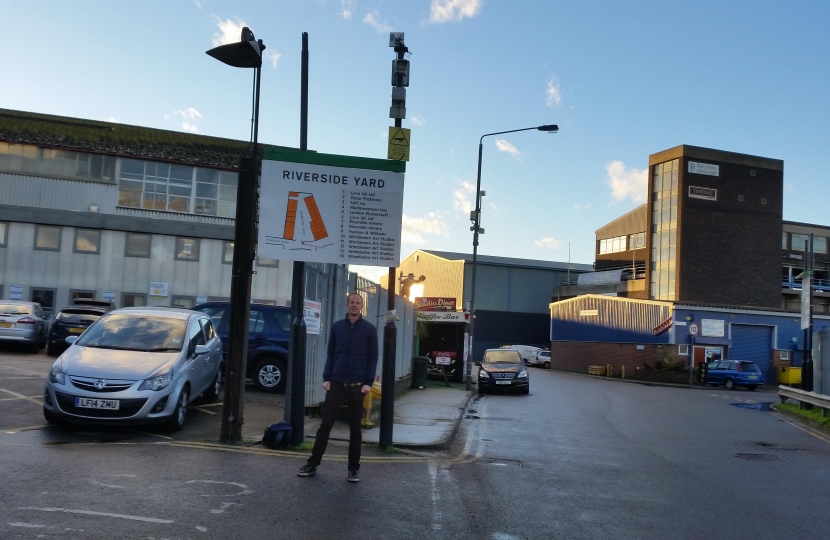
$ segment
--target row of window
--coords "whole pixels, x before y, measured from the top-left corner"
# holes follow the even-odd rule
[[[109,156],[58,149],[41,148],[31,145],[11,144],[0,141],[0,171],[14,173],[24,173],[77,179],[114,180],[117,160],[116,156]]]
[[[679,158],[653,166],[652,202],[652,240],[650,294],[651,299],[666,300],[674,300],[676,287],[675,274],[676,260],[677,209],[678,201]]]
[[[62,227],[56,226],[36,225],[34,240],[34,249],[44,251],[61,251]],[[73,252],[77,253],[94,254],[100,254],[101,231],[96,229],[86,229],[76,228],[74,232]],[[139,233],[126,233],[125,250],[125,256],[129,257],[150,258],[151,235]],[[175,259],[185,261],[199,261],[201,238],[176,237],[175,254]],[[233,258],[234,242],[224,241],[222,255],[222,264],[232,264]],[[7,242],[8,223],[0,223],[0,247],[5,247]],[[257,265],[264,267],[278,267],[278,259],[257,258]]]
[[[807,251],[809,245],[810,235],[806,234],[801,234],[782,232],[782,248],[797,251]],[[817,236],[813,235],[813,249],[814,253],[824,254],[828,253],[828,242],[826,237]]]
[[[625,235],[613,238],[603,239],[599,241],[599,254],[603,254],[620,252],[628,250],[637,249],[645,247],[645,233],[641,232],[625,236]]]

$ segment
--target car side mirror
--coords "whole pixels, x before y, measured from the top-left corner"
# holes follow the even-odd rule
[[[194,357],[197,357],[210,353],[210,348],[205,345],[196,345],[194,351]]]
[[[65,340],[66,343],[70,345],[74,344],[77,340],[79,337],[80,336],[71,335],[73,336],[68,336]]]

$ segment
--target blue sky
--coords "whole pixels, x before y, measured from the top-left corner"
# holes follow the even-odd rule
[[[388,46],[388,31],[404,31],[412,56],[405,127],[412,128],[412,149],[406,177],[402,257],[418,248],[471,252],[468,214],[473,198],[479,137],[486,133],[557,122],[561,133],[551,135],[533,131],[485,139],[482,179],[485,196],[481,254],[565,261],[585,263],[592,263],[594,230],[645,201],[647,155],[685,143],[785,160],[785,219],[830,225],[826,203],[830,198],[827,158],[829,145],[830,5],[824,1],[670,1],[408,0],[216,1],[212,0],[32,2],[0,3],[0,48],[3,52],[0,107],[141,125],[246,140],[249,132],[251,74],[224,66],[203,53],[223,39],[238,40],[238,28],[246,23],[267,46],[267,66],[263,69],[260,141],[289,146],[299,145],[299,87],[301,32],[310,33],[310,110],[309,147],[322,152],[373,157],[386,156],[392,51]]]

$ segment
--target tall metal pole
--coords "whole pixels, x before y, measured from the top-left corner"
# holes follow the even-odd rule
[[[392,446],[393,438],[395,365],[397,343],[397,330],[394,320],[391,316],[384,326],[384,336],[381,383],[382,391],[381,398],[379,444],[382,448]],[[387,289],[388,298],[387,305],[387,310],[392,312],[395,308],[396,268],[390,266],[388,270]],[[408,49],[402,43],[394,48],[398,60],[403,60]],[[403,87],[403,76],[400,72],[395,75],[395,87]],[[402,119],[395,118],[395,127],[402,128]],[[364,383],[372,385],[372,380]]]
[[[808,318],[808,326],[804,341],[804,360],[802,364],[802,389],[806,391],[813,391],[813,367],[812,352],[813,330],[813,290],[812,286],[814,270],[814,250],[813,248],[814,236],[811,232],[807,253],[807,257],[805,273],[808,279],[802,279],[802,287],[807,286],[809,289],[806,296],[809,303],[807,308]],[[812,404],[806,403],[802,403],[802,408],[807,409],[813,409]]]
[[[475,301],[476,285],[477,263],[477,249],[479,242],[479,235],[481,212],[481,198],[480,194],[481,174],[483,150],[483,135],[480,139],[478,154],[477,176],[476,189],[476,200],[473,229],[474,229],[473,244],[473,253],[471,275],[470,316],[469,331],[469,339],[470,339],[466,369],[466,389],[469,391],[472,387],[472,367],[474,359],[473,351],[475,319]]]
[[[243,399],[249,330],[250,301],[255,245],[255,232],[257,212],[257,189],[259,170],[258,129],[261,65],[255,71],[256,80],[253,141],[251,151],[251,157],[240,158],[237,194],[237,200],[229,314],[228,350],[225,366],[225,383],[220,435],[221,440],[228,442],[239,442],[242,438],[243,412]]]
[[[290,360],[288,370],[288,379],[285,414],[285,418],[292,426],[291,444],[298,447],[304,440],[306,345],[307,329],[304,318],[305,284],[305,261],[295,261],[293,265],[292,296],[291,302],[292,330],[289,342]],[[308,33],[302,32],[301,96],[300,150],[307,151],[308,107],[308,70],[309,64]]]

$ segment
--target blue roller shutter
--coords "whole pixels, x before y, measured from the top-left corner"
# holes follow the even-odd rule
[[[728,350],[728,360],[747,360],[755,362],[758,366],[768,383],[771,379],[771,363],[772,335],[773,327],[765,326],[731,324],[731,338],[732,344]]]

